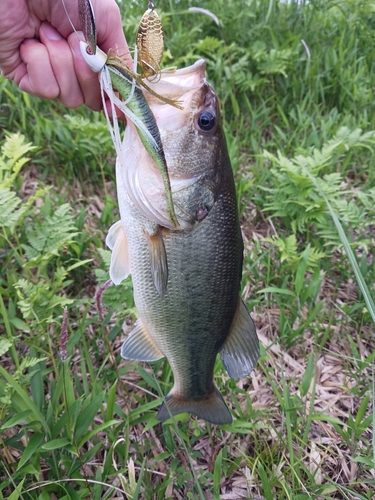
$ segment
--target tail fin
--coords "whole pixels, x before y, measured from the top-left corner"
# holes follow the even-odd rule
[[[220,393],[215,387],[213,392],[207,397],[203,399],[185,399],[187,400],[177,398],[171,391],[167,396],[164,402],[160,408],[157,415],[158,420],[163,421],[167,420],[172,415],[176,415],[185,412],[192,413],[205,420],[211,423],[220,425],[232,423],[232,417]]]

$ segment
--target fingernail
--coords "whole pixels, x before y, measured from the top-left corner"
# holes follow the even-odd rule
[[[41,27],[41,28],[43,31],[43,32],[47,38],[53,41],[57,41],[62,39],[63,38],[59,32],[49,24],[47,23],[43,23]]]

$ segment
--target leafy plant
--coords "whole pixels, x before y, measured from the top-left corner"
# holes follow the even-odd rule
[[[317,229],[321,231],[327,228],[327,206],[325,201],[317,191],[311,177],[315,178],[321,190],[332,206],[345,213],[345,219],[349,222],[357,222],[359,218],[366,219],[364,212],[359,216],[354,203],[343,202],[342,194],[350,195],[343,186],[344,182],[341,174],[337,172],[325,173],[344,161],[344,157],[353,148],[372,147],[375,143],[375,131],[367,132],[363,134],[360,129],[352,131],[345,127],[339,130],[334,138],[326,143],[321,150],[314,148],[304,154],[300,154],[289,160],[279,152],[277,156],[267,152],[263,153],[264,157],[274,166],[271,170],[274,182],[274,187],[262,188],[268,192],[264,209],[273,212],[274,216],[283,217],[288,226],[295,232],[300,232],[308,228],[310,224],[314,224]],[[364,192],[362,198],[367,197]]]
[[[285,238],[274,236],[270,238],[265,238],[265,240],[277,247],[280,252],[280,262],[282,263],[286,261],[292,270],[296,271],[302,261],[305,261],[305,271],[311,271],[318,266],[320,260],[325,257],[324,252],[320,252],[308,245],[305,251],[301,254],[298,253],[296,234],[291,234],[289,237]]]
[[[36,148],[30,143],[26,143],[25,138],[22,134],[15,133],[13,134],[8,134],[1,150],[0,163],[0,225],[4,228],[9,228],[12,232],[16,225],[20,223],[30,208],[35,199],[44,194],[44,189],[40,190],[25,203],[18,197],[12,187],[23,166],[30,160],[25,155]]]

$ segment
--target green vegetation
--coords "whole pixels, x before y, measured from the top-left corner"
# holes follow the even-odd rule
[[[369,0],[306,1],[210,0],[198,3],[219,17],[220,28],[204,13],[187,11],[199,2],[162,0],[156,3],[167,35],[164,66],[189,64],[202,57],[207,60],[208,77],[221,99],[229,148],[236,177],[245,249],[243,295],[256,323],[262,345],[260,364],[251,376],[237,383],[229,379],[219,360],[216,366],[216,381],[236,419],[231,426],[214,427],[187,415],[178,416],[176,423],[158,424],[155,411],[172,384],[171,370],[164,360],[151,365],[121,361],[119,349],[135,318],[131,281],[103,292],[103,322],[96,307],[95,289],[108,280],[109,254],[104,242],[108,227],[118,219],[114,173],[114,151],[104,118],[83,108],[72,111],[22,93],[9,82],[0,78],[0,415],[0,499],[203,499],[372,499],[375,488],[374,306],[371,296],[375,279],[374,247],[375,231],[375,65],[374,2]],[[130,43],[143,10],[136,1],[121,2],[125,32]]]

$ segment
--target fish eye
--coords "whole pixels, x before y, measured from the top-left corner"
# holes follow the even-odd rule
[[[215,114],[208,110],[204,110],[206,111],[201,112],[198,117],[197,123],[201,130],[206,131],[210,131],[214,128],[216,119]]]

